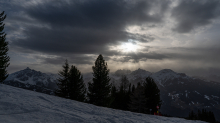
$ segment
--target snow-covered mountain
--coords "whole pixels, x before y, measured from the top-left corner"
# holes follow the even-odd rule
[[[0,122],[3,123],[80,123],[78,122],[87,123],[145,123],[206,123],[202,121],[195,121],[178,118],[149,115],[118,110],[108,108],[100,107],[89,104],[79,102],[54,96],[39,93],[31,91],[13,87],[6,85],[0,84]]]
[[[157,82],[157,83],[163,86],[165,85],[168,80],[172,80],[182,78],[186,79],[190,79],[191,78],[185,75],[187,74],[181,73],[177,73],[173,71],[170,69],[164,69],[162,70],[157,72],[150,76]]]
[[[190,110],[194,110],[196,113],[198,109],[206,109],[206,110],[214,112],[215,116],[217,120],[220,120],[220,88],[220,83],[218,82],[210,81],[206,81],[201,79],[193,78],[195,77],[190,77],[183,73],[177,73],[171,70],[164,69],[151,75],[154,79],[157,84],[161,94],[161,98],[163,102],[162,106],[161,107],[161,111],[167,114],[169,114],[173,116],[187,116]]]
[[[43,84],[44,86],[48,86],[50,83],[51,82],[55,83],[58,76],[55,74],[46,74],[39,71],[37,71],[33,70],[28,67],[26,69],[10,74],[6,80],[4,81],[17,81],[25,84],[29,84],[34,85]]]
[[[57,81],[58,75],[54,74],[50,74],[42,73],[42,72],[31,69],[28,66],[26,69],[18,71],[14,73],[10,74],[4,82],[4,84],[12,85],[13,86],[22,88],[30,90],[35,90],[33,91],[41,92],[49,94],[52,94],[54,89],[58,88],[57,87],[56,83]]]

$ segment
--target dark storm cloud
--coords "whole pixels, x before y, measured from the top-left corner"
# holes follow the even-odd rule
[[[173,30],[178,32],[181,33],[185,33],[189,32],[196,27],[203,26],[211,23],[213,19],[215,19],[218,15],[219,17],[220,5],[220,1],[218,0],[182,0],[180,4],[172,10],[172,15],[177,21],[177,25]]]
[[[59,54],[68,53],[73,54],[71,53],[79,54],[77,53],[88,54],[100,53],[107,50],[106,43],[111,43],[113,37],[114,38],[121,39],[125,36],[123,32],[110,32],[109,30],[109,34],[106,34],[106,33],[99,30],[91,30],[79,29],[81,28],[76,29],[66,28],[62,30],[56,29],[51,30],[47,28],[31,27],[23,32],[28,35],[28,39],[17,39],[19,40],[13,42],[13,45],[41,52],[53,54]]]
[[[134,35],[130,37],[128,33],[124,31],[126,26],[131,25],[137,25],[145,23],[157,23],[162,21],[164,13],[168,5],[168,2],[148,1],[137,1],[109,0],[100,1],[98,0],[87,0],[85,1],[73,1],[69,3],[62,1],[51,1],[29,7],[24,7],[22,11],[35,21],[32,23],[41,25],[45,24],[49,26],[50,28],[43,26],[29,26],[23,31],[27,38],[25,39],[18,39],[13,41],[12,45],[18,47],[29,49],[40,52],[52,54],[72,53],[79,54],[97,54],[107,52],[108,48],[107,46],[117,44],[118,41],[126,41],[130,38],[135,37]],[[151,15],[149,13],[156,5],[159,10],[158,13]],[[141,37],[137,35],[136,38],[142,40],[146,42],[146,37],[141,38]]]
[[[72,56],[64,56],[60,57],[62,56],[56,57],[49,57],[35,56],[35,58],[41,60],[42,62],[40,63],[47,64],[60,65],[60,63],[64,63],[66,59],[67,59],[70,64],[92,64],[95,60],[96,59],[92,56],[80,55],[74,55]]]
[[[105,29],[105,28],[109,29],[122,28],[127,24],[140,24],[144,22],[156,22],[161,21],[162,14],[149,15],[147,12],[153,7],[153,2],[149,1],[126,2],[127,1],[120,0],[114,1],[116,0],[105,0],[101,1],[97,0],[88,0],[82,1],[76,0],[78,1],[73,1],[69,3],[62,1],[58,1],[54,2],[54,1],[47,2],[42,5],[42,4],[25,9],[25,10],[30,16],[39,20],[44,23],[51,24],[57,26],[71,26],[77,28],[90,28],[95,29],[93,28]],[[162,11],[167,6],[161,6]]]

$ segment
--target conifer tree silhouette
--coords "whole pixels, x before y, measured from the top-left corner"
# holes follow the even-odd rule
[[[0,83],[2,83],[8,76],[7,70],[5,69],[9,66],[10,62],[9,64],[10,59],[8,55],[7,56],[8,49],[9,51],[8,46],[8,42],[4,41],[6,40],[6,35],[4,31],[3,33],[4,27],[5,24],[3,22],[6,17],[6,15],[4,15],[4,10],[0,15]]]

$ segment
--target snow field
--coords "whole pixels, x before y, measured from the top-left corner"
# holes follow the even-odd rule
[[[91,123],[204,123],[201,121],[193,121],[177,118],[171,118],[159,116],[149,115],[118,110],[108,108],[100,107],[89,104],[78,102],[73,100],[65,99],[58,97],[44,94],[31,91],[9,86],[8,85],[0,84],[0,123],[76,123],[80,122]]]

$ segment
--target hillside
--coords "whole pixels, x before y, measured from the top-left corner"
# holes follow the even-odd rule
[[[75,123],[79,122],[94,123],[120,123],[124,122],[129,123],[160,123],[158,122],[169,123],[177,122],[186,123],[204,123],[201,121],[193,121],[177,118],[170,118],[159,116],[148,115],[130,112],[128,111],[123,111],[106,108],[94,106],[94,105],[83,103],[67,99],[65,99],[49,95],[39,93],[14,87],[8,86],[9,85],[0,84],[0,122],[3,123],[62,123]]]

